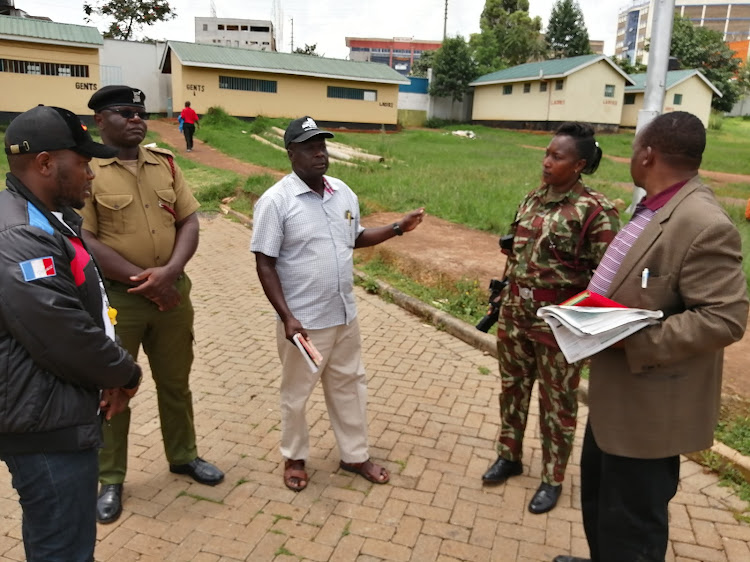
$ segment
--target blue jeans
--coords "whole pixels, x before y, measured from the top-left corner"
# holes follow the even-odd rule
[[[96,537],[96,509],[98,470],[97,449],[61,453],[1,454],[0,459],[6,463],[12,476],[12,484],[18,493],[23,513],[22,530],[25,551],[28,562],[93,562]]]

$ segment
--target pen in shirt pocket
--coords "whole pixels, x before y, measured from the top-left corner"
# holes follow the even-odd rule
[[[350,226],[351,224],[352,218],[352,214],[349,209],[345,213],[345,219],[347,219],[349,223]]]
[[[649,274],[649,270],[648,268],[644,268],[641,275],[641,287],[642,289],[646,289],[648,284]]]

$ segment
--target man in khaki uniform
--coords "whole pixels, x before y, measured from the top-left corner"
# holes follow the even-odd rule
[[[172,472],[189,475],[200,483],[214,485],[224,480],[223,472],[197,455],[189,377],[193,356],[193,310],[189,296],[191,282],[183,270],[198,246],[199,227],[196,211],[199,205],[186,185],[181,171],[168,150],[139,146],[146,134],[145,96],[142,91],[128,86],[107,86],[94,93],[89,102],[104,143],[120,150],[116,158],[92,160],[91,165],[97,176],[92,186],[92,196],[82,211],[84,238],[103,269],[111,302],[118,311],[116,331],[124,347],[136,358],[141,344],[148,358],[156,388],[165,452]],[[113,418],[104,429],[104,446],[99,455],[99,479],[102,484],[97,504],[97,520],[109,524],[119,518],[122,508],[122,490],[127,464],[127,440],[130,418],[130,409]]]

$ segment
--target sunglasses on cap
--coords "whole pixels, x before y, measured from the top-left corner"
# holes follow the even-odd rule
[[[126,119],[131,119],[137,116],[142,120],[148,120],[149,116],[145,110],[135,110],[127,108],[107,108],[107,110],[117,114]]]

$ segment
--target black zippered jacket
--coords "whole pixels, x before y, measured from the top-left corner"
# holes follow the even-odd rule
[[[15,176],[7,174],[6,190],[0,192],[0,453],[70,452],[101,446],[101,421],[98,414],[99,390],[105,388],[134,387],[140,378],[140,369],[128,353],[105,334],[102,297],[96,264],[86,249],[80,236],[80,217],[71,209],[62,210],[65,221],[78,235],[65,228]]]

